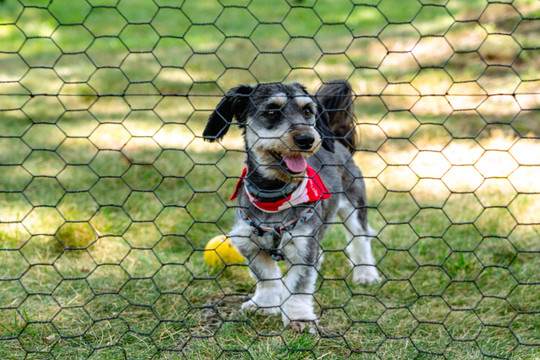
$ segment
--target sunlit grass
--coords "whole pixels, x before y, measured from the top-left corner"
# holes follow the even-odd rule
[[[485,151],[476,140],[441,143],[428,132],[421,137],[410,137],[416,147],[410,149],[400,142],[391,143],[378,157],[359,151],[355,160],[366,172],[372,224],[379,233],[379,240],[374,243],[379,268],[391,281],[379,288],[348,290],[346,258],[342,251],[329,252],[321,270],[324,279],[345,278],[339,281],[323,280],[316,295],[321,313],[321,326],[329,332],[344,333],[351,349],[360,349],[353,344],[379,337],[382,341],[387,333],[375,328],[365,335],[356,334],[355,321],[368,318],[366,311],[382,312],[374,303],[408,307],[424,301],[423,294],[442,296],[441,311],[448,313],[453,307],[477,306],[482,298],[481,293],[454,284],[453,280],[469,279],[477,282],[482,292],[511,295],[515,282],[508,271],[502,274],[488,270],[491,265],[506,265],[518,279],[525,279],[535,258],[517,255],[515,246],[523,247],[520,237],[501,241],[495,256],[489,239],[504,238],[521,222],[528,237],[535,236],[535,229],[525,224],[535,220],[530,214],[536,213],[534,196],[521,202],[518,192],[537,188],[533,176],[537,166],[534,155],[539,150],[536,141],[513,138],[497,132],[481,140],[486,149],[503,147],[509,151]],[[106,161],[118,164],[110,169],[97,157],[88,166],[102,175],[113,175],[105,188],[89,171],[87,180],[76,172],[60,178],[60,184],[71,184],[74,175],[87,196],[60,195],[59,213],[29,208],[23,199],[19,200],[18,219],[30,233],[41,231],[57,235],[45,242],[12,224],[4,234],[4,245],[33,256],[32,263],[55,264],[62,274],[88,280],[92,290],[97,293],[122,291],[131,298],[143,296],[134,302],[152,305],[155,301],[145,287],[129,290],[128,285],[131,277],[154,278],[158,287],[152,290],[159,298],[159,291],[187,291],[188,305],[213,305],[224,296],[246,290],[251,281],[244,269],[237,267],[227,270],[213,281],[192,281],[191,272],[197,277],[215,276],[203,263],[201,250],[208,238],[232,227],[234,211],[225,211],[230,204],[226,199],[234,187],[234,179],[226,180],[221,172],[231,176],[238,176],[242,152],[223,152],[223,148],[242,150],[240,133],[234,131],[224,144],[207,144],[192,134],[185,150],[160,152],[166,160],[139,167],[130,164],[122,153],[113,149],[123,147],[122,141],[115,144],[115,137],[106,139],[111,150]],[[404,313],[388,314],[388,318],[375,317],[386,330],[386,321],[399,321],[391,331],[395,335],[410,335],[425,349],[445,348],[440,342],[450,336],[416,324],[414,319],[432,316],[433,307],[415,306],[410,308],[414,315]],[[175,330],[175,323],[148,328],[149,336],[159,335],[159,344],[179,344],[189,339],[184,326],[201,335],[214,335],[215,328],[197,328],[201,322],[209,324],[208,315],[191,311],[178,315],[186,324]],[[96,323],[85,315],[69,314],[78,325],[69,329],[74,334],[84,334],[92,344],[110,344],[118,342],[114,335],[125,330],[112,320]],[[23,281],[30,290],[34,280],[53,285],[45,291],[52,291],[61,278],[48,266],[41,266],[25,275]],[[248,319],[240,317],[244,327],[224,325],[216,336],[246,336],[249,343],[258,338],[247,325]],[[144,312],[142,308],[129,306],[117,316],[128,321],[131,317],[150,323],[158,323],[153,314]],[[344,249],[343,229],[336,225],[322,246],[329,250]],[[459,317],[444,323],[453,336],[474,336],[463,327],[475,326]],[[85,330],[90,326],[106,326],[108,340],[93,339],[94,330]],[[42,297],[31,306],[43,314],[50,312],[49,303]],[[141,159],[148,150],[142,142],[131,150],[134,160]],[[239,302],[234,302],[222,311],[236,319]],[[505,323],[490,310],[496,311],[488,301],[482,301],[482,311]],[[329,339],[320,341],[317,348],[324,352],[336,345]],[[354,307],[338,311],[329,309],[354,299]],[[153,191],[142,197],[129,190],[129,186]],[[57,183],[44,182],[39,191],[49,193]],[[214,356],[221,346],[205,348],[203,356]],[[199,303],[204,288],[215,301]],[[29,187],[25,194],[36,201],[45,201],[44,195],[32,195]],[[218,190],[219,196],[204,196],[196,191]],[[267,325],[279,334],[281,324],[276,320]],[[385,153],[392,156],[386,160],[398,159],[396,165],[384,165]],[[162,182],[154,180],[156,168],[165,175]],[[142,344],[135,351],[148,351],[149,342],[141,340]],[[376,137],[368,140],[365,133],[363,147],[379,141]],[[88,299],[88,306],[98,306],[99,296]],[[13,269],[14,257],[4,257],[4,263]],[[162,134],[156,142],[175,142]],[[503,336],[497,351],[509,346]],[[218,220],[219,227],[197,222]],[[77,285],[83,293],[90,291],[84,282]],[[401,190],[411,190],[411,195],[392,195]],[[276,347],[272,338],[259,344]],[[490,207],[510,204],[509,211]],[[204,351],[190,342],[189,351]],[[370,330],[370,323],[362,323],[363,332]],[[434,162],[421,155],[438,155]],[[201,165],[218,161],[218,168]],[[36,331],[54,334],[53,330],[40,328]],[[418,150],[437,146],[441,151]],[[48,349],[49,344],[37,342],[41,349]],[[73,147],[71,155],[86,149]],[[519,169],[526,172],[517,177],[512,174]],[[198,167],[205,178],[189,175],[198,173]],[[231,349],[244,349],[238,342]],[[175,208],[177,203],[190,211]],[[63,317],[59,316],[55,320],[64,324]],[[509,155],[514,162],[503,161]],[[130,171],[135,171],[137,177],[130,177]],[[412,132],[406,125],[401,131]],[[130,219],[144,221],[135,224]],[[507,306],[505,312],[515,312]]]
[[[379,3],[390,24],[370,0],[356,6],[348,2],[275,2],[255,1],[222,10],[218,3],[208,0],[157,9],[164,1],[121,2],[120,13],[110,7],[96,7],[85,21],[86,2],[49,6],[56,18],[40,4],[24,9],[15,0],[0,3],[0,146],[0,340],[0,356],[11,359],[44,357],[109,359],[124,358],[202,359],[217,358],[429,358],[433,355],[460,360],[481,357],[534,358],[540,330],[538,290],[539,186],[538,55],[530,49],[519,51],[509,38],[531,47],[538,46],[531,34],[539,8],[532,0],[514,1],[513,6],[528,18],[507,36],[513,20],[506,4],[492,4],[478,25],[485,3],[450,1],[446,8],[426,5],[411,24],[406,23],[421,6],[417,1]],[[356,93],[356,115],[361,142],[354,158],[363,171],[367,187],[370,223],[378,234],[372,244],[383,284],[366,287],[352,285],[343,225],[333,224],[322,246],[326,251],[315,293],[316,310],[320,317],[320,337],[283,331],[280,318],[243,314],[239,306],[255,285],[244,265],[211,269],[204,264],[204,246],[211,237],[229,231],[234,222],[234,203],[228,200],[243,166],[244,148],[240,129],[235,125],[221,142],[206,143],[201,136],[207,116],[230,86],[261,81],[300,81],[314,92],[323,81],[347,77]]]
[[[21,334],[23,341],[40,350],[49,351],[52,345],[33,336],[52,336],[59,345],[82,347],[121,344],[133,352],[151,353],[154,346],[182,350],[200,358],[217,356],[222,348],[241,351],[255,340],[257,345],[248,346],[253,357],[267,347],[278,354],[288,348],[279,319],[247,318],[238,312],[239,301],[218,305],[231,294],[246,292],[253,285],[244,268],[235,267],[217,275],[203,264],[202,249],[209,238],[231,228],[234,214],[227,199],[236,182],[226,176],[239,176],[242,153],[241,135],[236,128],[222,143],[209,144],[199,139],[201,129],[172,123],[146,139],[171,150],[157,150],[155,162],[137,166],[153,152],[151,142],[138,142],[124,155],[129,138],[107,131],[95,131],[89,140],[97,146],[99,155],[80,168],[83,172],[62,170],[57,180],[42,182],[36,187],[18,185],[32,204],[55,204],[58,208],[31,208],[23,197],[6,198],[16,223],[3,228],[3,247],[20,250],[35,267],[23,276],[25,266],[19,256],[5,256],[2,263],[12,270],[3,278],[21,277],[27,291],[53,292],[61,304],[79,303],[92,311],[92,319],[83,312],[58,309],[44,296],[26,296],[23,292],[10,290],[10,303],[22,302],[27,313],[44,315],[42,320],[57,323],[63,337],[69,322],[69,334],[83,337],[81,342],[61,341],[53,328],[23,325],[30,319],[17,319],[7,314],[9,334]],[[527,224],[534,221],[536,197],[522,198],[517,193],[535,191],[538,142],[499,131],[478,138],[460,139],[437,135],[443,125],[422,126],[415,118],[397,113],[379,125],[383,132],[362,132],[362,148],[379,150],[379,154],[360,151],[354,157],[364,170],[368,189],[371,223],[380,234],[374,244],[379,270],[391,281],[371,288],[349,287],[343,228],[334,225],[323,245],[327,249],[316,296],[324,332],[344,334],[342,342],[322,337],[314,350],[311,342],[297,344],[293,353],[310,350],[323,353],[339,346],[358,352],[370,348],[384,354],[405,351],[404,356],[414,356],[416,350],[384,341],[386,335],[411,337],[419,349],[444,352],[451,336],[459,339],[485,335],[496,328],[482,326],[467,314],[450,310],[477,306],[485,323],[500,322],[507,327],[516,311],[510,306],[484,300],[482,294],[508,295],[511,302],[535,304],[530,292],[517,293],[515,278],[526,282],[537,260],[519,251],[529,249],[539,230]],[[133,303],[152,307],[162,321],[173,315],[162,306],[180,308],[171,322],[161,322],[141,306],[127,306],[126,299],[102,297],[111,292],[124,294]],[[508,354],[515,339],[506,333],[497,335],[498,342],[485,342],[487,351]],[[199,336],[214,336],[224,343],[201,347],[188,336],[188,331]],[[68,156],[83,159],[88,147],[72,145]],[[125,321],[135,330],[146,334],[136,340],[121,335],[127,330]],[[382,306],[403,306],[412,312],[387,311],[382,318]],[[440,318],[431,326],[417,324],[417,319]],[[150,282],[131,287],[132,278],[155,279]],[[210,307],[221,309],[220,316],[235,322],[221,323]],[[276,337],[261,339],[256,331],[276,333]],[[176,292],[183,293],[181,305],[170,301]],[[249,324],[265,320],[265,327],[254,331]],[[117,315],[101,301],[118,303]],[[52,265],[63,275],[79,279],[62,282]],[[480,290],[455,281],[474,280]],[[520,334],[529,324],[511,323]],[[208,310],[188,311],[192,306],[208,306]],[[204,195],[196,192],[216,190],[218,195]],[[63,194],[62,187],[83,192]],[[463,349],[455,351],[465,357],[470,353]],[[239,342],[228,342],[235,337],[246,339]],[[407,138],[398,142],[387,136]],[[139,130],[153,132],[141,124]],[[31,235],[43,231],[47,237]],[[12,281],[2,285],[11,290]],[[342,311],[333,308],[348,304]],[[218,227],[205,221],[217,221]],[[172,292],[169,297],[159,292]]]

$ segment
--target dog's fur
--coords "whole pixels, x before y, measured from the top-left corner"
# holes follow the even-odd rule
[[[298,331],[314,331],[317,318],[313,306],[313,297],[319,264],[322,259],[321,241],[334,218],[337,214],[345,225],[347,232],[347,249],[353,269],[352,282],[369,285],[380,280],[371,250],[370,240],[374,233],[367,223],[367,206],[365,186],[360,169],[353,163],[352,156],[356,143],[352,90],[346,80],[324,84],[315,95],[310,95],[302,84],[262,84],[255,86],[244,85],[233,88],[226,94],[210,117],[203,134],[204,139],[215,142],[224,136],[235,118],[243,129],[246,153],[247,180],[257,188],[269,190],[282,188],[287,184],[301,181],[306,172],[293,173],[284,162],[284,157],[302,155],[311,167],[316,170],[332,195],[329,199],[295,206],[289,209],[274,213],[264,212],[253,206],[243,190],[238,192],[238,204],[252,221],[259,225],[269,227],[286,224],[301,217],[307,207],[315,206],[315,214],[303,225],[289,232],[283,232],[279,248],[289,268],[283,278],[277,263],[266,250],[272,247],[268,239],[254,235],[248,224],[238,216],[229,237],[247,260],[251,274],[257,283],[254,295],[241,306],[245,310],[273,314],[281,312],[284,325]]]

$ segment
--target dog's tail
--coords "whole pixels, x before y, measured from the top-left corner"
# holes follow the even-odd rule
[[[356,122],[354,111],[354,103],[353,92],[351,86],[345,79],[341,81],[335,81],[324,84],[319,89],[316,94],[317,99],[321,104],[324,111],[326,111],[329,117],[329,125],[338,140],[353,154],[358,144],[358,136],[355,128]]]

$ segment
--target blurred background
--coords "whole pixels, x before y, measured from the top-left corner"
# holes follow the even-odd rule
[[[5,0],[0,2],[0,303],[0,354],[7,358],[40,358],[214,358],[225,352],[241,358],[256,358],[334,354],[357,358],[534,358],[540,341],[538,284],[540,215],[540,4],[534,0],[493,1],[483,0],[251,0],[80,0]],[[241,84],[300,81],[313,93],[323,82],[346,78],[353,86],[360,143],[354,158],[363,171],[368,190],[370,222],[379,234],[373,241],[379,269],[386,280],[367,289],[350,285],[343,225],[334,224],[323,247],[327,251],[316,296],[322,327],[337,337],[299,338],[281,331],[279,319],[237,314],[239,294],[247,295],[253,285],[243,265],[224,265],[217,271],[205,266],[202,254],[207,240],[228,231],[234,222],[235,205],[228,200],[242,170],[243,145],[240,131],[235,128],[219,145],[202,142],[201,135],[207,118],[228,88]]]

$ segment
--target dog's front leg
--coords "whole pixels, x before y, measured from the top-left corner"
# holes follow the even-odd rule
[[[283,285],[281,272],[276,262],[265,252],[259,251],[254,257],[250,259],[250,263],[249,267],[252,278],[257,282],[255,292],[251,299],[242,304],[242,308],[249,312],[259,311],[260,314],[279,314],[281,309],[283,290]]]
[[[247,259],[251,277],[256,281],[256,289],[254,294],[249,301],[243,303],[242,308],[248,312],[253,312],[257,311],[261,314],[279,314],[281,309],[282,301],[283,285],[281,272],[276,262],[272,260],[268,253],[261,251],[249,227],[241,223],[233,228],[229,236],[237,247],[242,255]]]
[[[304,332],[307,330],[311,333],[315,333],[318,318],[314,312],[313,294],[317,277],[317,267],[318,259],[320,254],[319,245],[315,238],[307,236],[293,237],[283,248],[284,255],[290,266],[284,281],[285,286],[283,294],[282,319],[285,326],[295,331]]]

